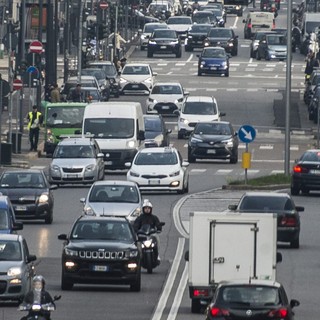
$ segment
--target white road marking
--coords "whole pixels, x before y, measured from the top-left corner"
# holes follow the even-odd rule
[[[273,150],[274,148],[274,146],[269,144],[265,144],[267,145],[260,145],[259,148],[261,150]]]

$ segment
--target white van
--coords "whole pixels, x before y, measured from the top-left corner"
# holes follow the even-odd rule
[[[137,102],[99,102],[90,104],[85,108],[82,129],[82,134],[93,136],[98,143],[101,150],[104,154],[105,168],[113,170],[118,169],[125,169],[125,163],[132,161],[137,152],[143,145],[145,128],[141,104]]]
[[[246,39],[250,39],[254,36],[257,31],[270,31],[274,29],[275,27],[275,20],[274,13],[270,12],[264,12],[256,11],[254,12],[249,12],[247,16],[243,21],[244,25],[245,23],[244,30],[244,38]]]
[[[320,12],[310,13],[311,12],[306,12],[303,14],[302,25],[302,35],[305,36],[315,31],[316,28],[319,28],[320,24]]]

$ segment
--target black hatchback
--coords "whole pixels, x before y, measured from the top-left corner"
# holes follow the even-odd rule
[[[210,24],[193,24],[188,31],[185,46],[185,51],[193,51],[193,49],[198,48],[203,48],[203,42],[206,37],[208,32],[212,27]]]
[[[245,280],[243,281],[235,281],[221,282],[218,286],[213,300],[206,310],[206,320],[232,320],[255,319],[294,320],[294,315],[293,308],[300,305],[300,301],[293,299],[289,301],[283,285],[278,282],[270,280]]]

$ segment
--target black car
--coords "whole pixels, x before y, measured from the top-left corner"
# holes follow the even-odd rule
[[[234,33],[233,29],[225,28],[213,28],[208,32],[207,36],[204,41],[204,45],[205,47],[212,46],[219,46],[223,47],[226,51],[227,53],[231,53],[231,55],[236,56],[238,53],[238,36]]]
[[[229,77],[229,60],[230,56],[226,52],[224,48],[220,47],[205,47],[200,55],[196,55],[199,58],[198,63],[198,76],[201,76],[203,74],[214,74],[225,75],[225,77]]]
[[[80,216],[75,222],[69,235],[65,234],[58,235],[58,239],[65,241],[62,253],[62,267],[61,290],[71,290],[76,283],[89,284],[129,285],[131,291],[140,291],[141,287],[141,249],[138,245],[137,238],[132,226],[127,219],[123,217],[108,216]]]
[[[198,48],[203,48],[203,42],[212,26],[209,24],[193,24],[189,29],[187,33],[187,36],[185,46],[185,51],[193,51],[193,49]]]
[[[269,280],[255,280],[236,281],[231,281],[221,282],[216,289],[213,300],[207,308],[205,313],[206,315],[206,320],[232,320],[255,319],[294,320],[294,315],[293,308],[300,305],[300,301],[293,299],[289,301],[283,285],[278,282]]]
[[[161,115],[144,115],[143,118],[144,118],[145,130],[145,140],[144,142],[146,147],[162,147],[169,146],[170,140],[169,134],[173,131],[171,129],[167,129],[164,121]]]
[[[57,185],[50,185],[43,171],[35,169],[24,169],[20,170],[6,170],[1,174],[0,181],[0,193],[9,197],[14,209],[16,218],[24,220],[27,219],[44,220],[46,224],[51,224],[53,220],[53,215],[54,199],[52,190],[57,189]]]
[[[195,12],[192,16],[192,22],[196,24],[199,23],[201,24],[206,23],[211,24],[212,27],[217,27],[219,22],[217,17],[216,17],[212,11],[207,10],[205,11],[199,11]]]
[[[291,196],[287,193],[269,192],[246,192],[241,198],[238,205],[229,205],[229,209],[239,212],[256,213],[273,213],[277,214],[277,240],[280,242],[289,242],[292,249],[293,248],[299,248],[300,244],[300,217],[299,212],[304,211],[304,207],[296,206]]]
[[[155,54],[175,54],[177,58],[181,58],[182,53],[180,39],[177,34],[176,31],[168,29],[156,29],[152,34],[149,40],[147,49],[148,51],[147,55],[150,59]]]
[[[307,194],[312,190],[320,190],[320,149],[311,149],[304,152],[301,157],[297,160],[293,168],[291,175],[291,195],[299,195],[300,191],[305,194]]]
[[[200,159],[219,159],[228,160],[232,163],[238,163],[238,145],[239,143],[237,135],[230,122],[218,121],[220,122],[201,122],[197,123],[194,130],[189,137],[188,146],[188,161],[191,163],[195,162],[197,158]]]

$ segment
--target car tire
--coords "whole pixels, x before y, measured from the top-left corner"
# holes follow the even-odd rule
[[[190,47],[187,45],[185,47],[185,51],[188,52],[192,51]]]
[[[51,209],[45,218],[45,224],[52,224],[53,220],[53,212]]]
[[[139,271],[139,274],[135,282],[131,283],[130,286],[130,291],[135,292],[140,292],[141,290],[141,271]]]
[[[184,134],[183,134],[180,132],[178,132],[178,139],[181,140],[179,139],[184,139]]]
[[[192,299],[191,302],[191,312],[194,313],[200,313],[201,309],[201,306],[200,299]]]
[[[73,282],[69,280],[62,274],[61,283],[61,290],[67,291],[68,290],[72,290],[73,286]]]
[[[188,148],[188,162],[191,163],[195,163],[196,162],[196,158],[190,154],[192,153],[190,151]]]
[[[302,194],[307,195],[309,194],[310,190],[311,189],[305,188],[301,188],[301,190]]]
[[[300,189],[299,188],[295,186],[291,186],[291,190],[289,191],[291,191],[291,195],[295,195],[293,196],[299,195]]]
[[[149,51],[148,50],[147,56],[148,58],[152,58],[153,56],[153,52]]]
[[[261,60],[261,57],[259,51],[257,51],[256,58],[257,60]]]
[[[184,186],[182,189],[177,191],[177,194],[184,194],[185,191]]]
[[[290,247],[296,249],[298,249],[300,246],[299,235],[297,238],[290,242]]]
[[[233,55],[231,56],[237,56],[238,54],[238,48],[235,48],[235,50],[233,50],[231,54]]]
[[[189,183],[187,180],[187,184],[184,190],[185,193],[188,193],[189,191]]]
[[[308,115],[308,119],[310,120],[314,120],[314,115],[313,114],[309,112]]]
[[[198,69],[198,76],[202,76],[202,72]]]
[[[232,155],[230,158],[230,164],[236,164],[238,161],[238,154],[234,154],[236,155]]]
[[[229,68],[225,73],[225,77],[229,77]]]
[[[177,53],[176,54],[176,58],[181,58],[182,54],[181,50]]]

